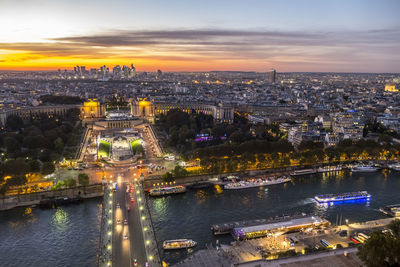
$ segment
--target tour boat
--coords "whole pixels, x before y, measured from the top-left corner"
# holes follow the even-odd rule
[[[305,169],[301,170],[296,170],[290,173],[290,175],[294,176],[303,175],[310,174],[314,174],[316,173],[315,169]]]
[[[344,168],[340,165],[336,166],[329,166],[319,167],[317,171],[321,173],[322,172],[331,172],[340,171]]]
[[[397,164],[389,164],[388,167],[389,168],[396,171],[400,171],[400,163],[395,163]]]
[[[342,202],[348,201],[361,200],[370,200],[371,196],[367,191],[359,191],[357,192],[342,193],[334,194],[330,194],[316,195],[314,199],[320,203]]]
[[[167,240],[163,242],[163,249],[166,250],[178,249],[189,248],[193,247],[197,245],[197,242],[194,241],[190,239],[178,239],[174,240]]]
[[[183,185],[179,185],[177,186],[165,187],[149,189],[149,195],[152,196],[161,196],[169,194],[183,193],[186,192],[186,187]]]
[[[356,165],[352,167],[351,166],[351,171],[354,172],[374,172],[378,170],[379,168],[380,167],[376,167],[371,165]]]
[[[256,187],[265,186],[283,183],[292,181],[291,180],[291,178],[287,177],[282,177],[280,178],[264,178],[252,179],[244,181],[234,182],[224,185],[224,189],[240,189]]]

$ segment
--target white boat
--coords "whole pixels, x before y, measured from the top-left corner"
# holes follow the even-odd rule
[[[356,165],[352,167],[351,166],[351,171],[354,172],[374,172],[378,170],[380,168],[378,167],[377,167],[369,165],[363,166],[365,165]]]
[[[240,189],[256,187],[265,186],[283,183],[291,181],[291,179],[287,177],[282,177],[280,178],[269,178],[265,179],[265,178],[254,179],[243,181],[229,183],[225,185],[224,184],[224,189]]]
[[[331,172],[340,171],[344,168],[340,165],[336,166],[329,166],[319,167],[317,171],[317,172],[321,173],[322,172]]]
[[[316,173],[316,170],[314,169],[305,169],[301,170],[296,170],[290,173],[290,175],[295,176],[301,175],[312,174]]]
[[[163,242],[163,249],[167,250],[178,249],[189,248],[193,247],[197,245],[197,242],[194,241],[190,239],[178,239],[174,240],[167,240]]]
[[[400,171],[400,163],[395,163],[397,164],[390,164],[389,163],[388,168],[396,171]]]

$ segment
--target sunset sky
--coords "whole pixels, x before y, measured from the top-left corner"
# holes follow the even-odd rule
[[[334,1],[312,0],[244,0],[240,1],[232,0],[168,0],[123,1],[83,0],[0,0],[0,70],[43,70],[70,69],[77,65],[84,65],[88,68],[104,65],[134,65],[138,71],[199,71],[222,70],[267,71],[272,68],[282,71],[400,72],[400,0],[338,0]]]

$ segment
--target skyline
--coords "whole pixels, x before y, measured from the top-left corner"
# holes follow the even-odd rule
[[[213,70],[232,71],[252,71],[265,72],[272,68],[282,72],[347,72],[398,73],[400,68],[400,21],[396,14],[400,8],[399,1],[337,1],[333,3],[324,3],[317,1],[282,1],[278,2],[250,1],[245,5],[238,1],[220,1],[212,5],[212,1],[191,2],[171,1],[167,7],[162,1],[137,2],[117,1],[111,4],[104,1],[56,1],[37,1],[0,2],[3,12],[0,22],[4,26],[0,38],[0,70],[44,70],[71,69],[77,65],[84,65],[89,68],[104,65],[121,65],[134,64],[138,71],[209,71]]]

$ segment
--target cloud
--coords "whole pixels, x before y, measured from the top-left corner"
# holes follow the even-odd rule
[[[202,29],[182,29],[184,30],[148,31],[126,30],[116,30],[94,35],[82,36],[73,36],[50,39],[41,43],[0,43],[0,49],[26,52],[36,56],[82,58],[95,59],[110,58],[149,59],[163,61],[208,61],[212,62],[228,60],[246,61],[247,63],[264,61],[279,66],[279,64],[315,65],[332,64],[363,64],[370,59],[388,61],[389,65],[396,68],[400,67],[400,29],[382,29],[363,31],[312,32],[304,31],[289,32],[285,31]]]

